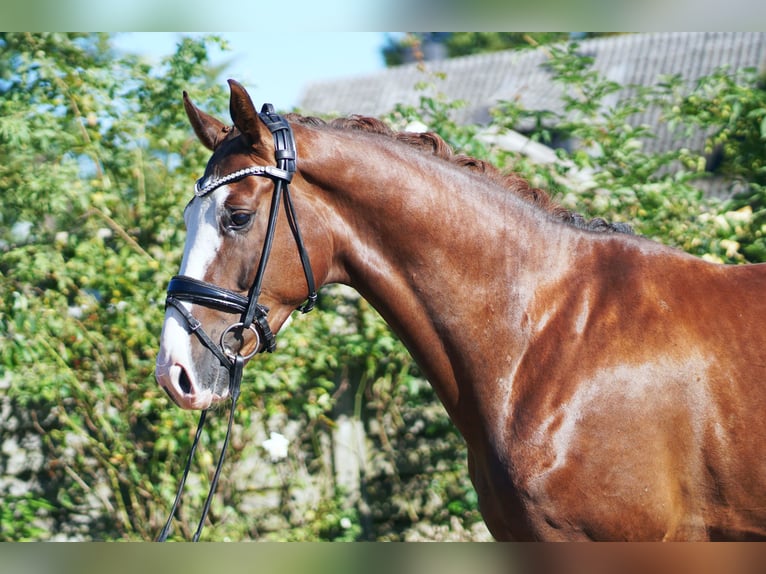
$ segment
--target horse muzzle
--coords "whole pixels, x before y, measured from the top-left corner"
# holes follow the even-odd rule
[[[190,410],[197,410],[206,409],[228,398],[229,390],[228,369],[221,365],[211,362],[205,373],[197,375],[194,369],[185,365],[178,361],[162,364],[158,361],[155,372],[155,378],[160,386],[177,406]],[[204,387],[199,383],[204,380],[210,384]]]

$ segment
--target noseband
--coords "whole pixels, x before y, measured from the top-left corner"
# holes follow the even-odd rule
[[[244,362],[260,351],[272,352],[276,347],[276,339],[267,322],[268,308],[258,302],[275,233],[280,204],[284,201],[287,219],[297,246],[308,289],[307,300],[297,309],[306,314],[314,307],[317,297],[314,278],[308,255],[299,230],[288,186],[296,170],[296,148],[291,127],[287,121],[276,113],[271,104],[264,104],[259,116],[274,138],[276,166],[252,166],[220,177],[204,177],[196,182],[194,192],[197,197],[206,196],[222,186],[252,176],[268,177],[274,181],[274,187],[267,229],[256,275],[247,297],[221,287],[183,275],[173,276],[167,288],[166,307],[171,306],[183,316],[191,332],[214,354],[229,373],[229,391],[232,401],[227,432],[207,499],[193,541],[198,540],[216,488],[228,442],[239,392]],[[239,314],[241,318],[225,329],[217,343],[205,332],[200,323],[182,303],[187,302],[234,314]],[[157,541],[164,541],[168,536],[171,523],[180,499],[207,413],[206,409],[201,413],[195,437],[170,515]],[[241,333],[249,329],[256,339],[253,351],[245,356],[227,346],[225,339],[228,333]]]

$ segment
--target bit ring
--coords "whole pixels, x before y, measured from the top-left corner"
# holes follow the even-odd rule
[[[238,353],[233,352],[226,344],[224,340],[227,334],[236,329],[243,329],[245,325],[241,322],[237,322],[232,324],[222,332],[220,340],[220,345],[223,352],[230,360],[234,361]],[[244,360],[248,360],[258,353],[261,343],[261,337],[255,325],[251,323],[248,327],[254,335],[256,339],[256,343],[253,352],[243,356]]]

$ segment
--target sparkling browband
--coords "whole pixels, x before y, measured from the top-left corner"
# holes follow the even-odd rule
[[[280,169],[274,166],[252,166],[226,175],[222,177],[206,178],[200,178],[195,184],[194,192],[196,196],[200,197],[204,196],[222,186],[249,176],[267,176],[276,179],[280,179],[289,183],[292,179],[292,173],[288,171]]]

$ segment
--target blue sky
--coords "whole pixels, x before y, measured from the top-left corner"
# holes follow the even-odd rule
[[[230,51],[213,56],[213,62],[231,61],[221,79],[222,83],[229,77],[236,79],[247,88],[257,107],[266,102],[272,103],[277,109],[288,110],[298,105],[300,94],[309,81],[340,78],[373,73],[386,67],[381,52],[386,40],[385,34],[380,32],[304,32],[276,31],[272,32],[234,33],[228,32],[219,34],[229,42]],[[131,32],[118,34],[114,43],[119,49],[141,54],[156,60],[173,52],[176,44],[182,34],[178,32]]]

